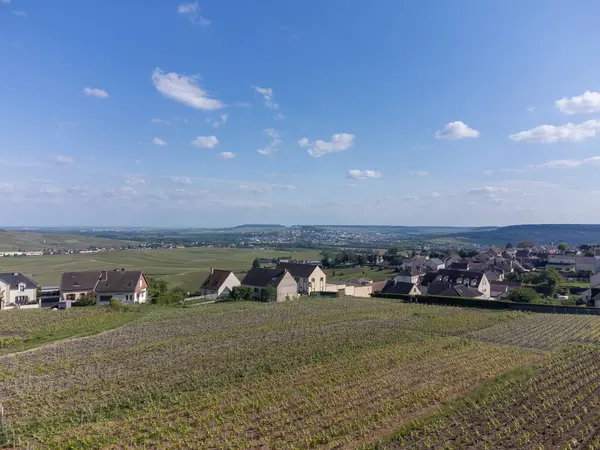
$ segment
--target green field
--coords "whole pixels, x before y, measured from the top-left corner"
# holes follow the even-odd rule
[[[267,258],[290,256],[299,259],[318,259],[318,251],[309,251],[282,252],[256,249],[188,248],[185,249],[155,250],[129,250],[87,254],[54,255],[38,257],[22,257],[0,258],[0,272],[21,272],[31,277],[41,285],[56,285],[60,283],[61,273],[65,271],[94,270],[121,268],[143,270],[147,275],[163,279],[168,282],[170,287],[180,287],[189,292],[197,291],[211,268],[230,269],[238,273],[248,270],[256,257]]]
[[[29,232],[6,230],[0,230],[0,251],[4,252],[17,251],[34,251],[46,249],[86,249],[90,247],[111,247],[130,244],[132,243],[128,241],[108,239],[87,236],[67,234],[47,233]]]
[[[600,317],[496,311],[401,303],[393,300],[345,298],[306,298],[277,304],[235,302],[186,307],[141,306],[124,312],[100,307],[79,308],[68,311],[11,311],[0,313],[0,326],[21,340],[5,341],[0,360],[1,401],[6,415],[0,427],[0,446],[15,448],[94,449],[127,448],[329,449],[334,448],[392,449],[467,448],[596,448],[600,441],[600,349]],[[38,345],[33,351],[18,352]]]
[[[396,271],[387,269],[383,270],[375,269],[364,267],[359,268],[350,268],[326,269],[325,272],[329,280],[335,280],[354,281],[364,277],[371,279],[376,282],[394,278]]]

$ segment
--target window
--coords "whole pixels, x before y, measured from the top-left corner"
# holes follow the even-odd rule
[[[25,288],[26,287],[24,283],[19,283],[18,287],[19,291],[24,292]]]
[[[259,288],[254,287],[256,288],[254,288],[254,293],[258,293],[259,292]]]

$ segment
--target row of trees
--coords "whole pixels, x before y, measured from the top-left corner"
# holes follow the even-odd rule
[[[237,286],[233,288],[229,299],[232,301],[252,301],[257,300],[254,296],[253,288],[248,286]],[[261,290],[261,296],[257,301],[266,302],[273,302],[277,301],[277,293],[276,289],[272,286],[268,286]]]

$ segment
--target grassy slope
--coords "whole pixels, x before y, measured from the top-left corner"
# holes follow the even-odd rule
[[[255,257],[293,256],[299,259],[315,259],[318,255],[318,251],[281,252],[261,250],[206,248],[191,248],[187,249],[157,250],[132,250],[90,254],[56,255],[40,257],[5,258],[0,260],[0,272],[11,272],[20,271],[31,277],[41,285],[59,285],[62,271],[114,269],[114,268],[141,269],[148,275],[166,280],[172,288],[178,286],[190,292],[196,291],[204,280],[210,268],[231,269],[238,273],[249,269]]]
[[[375,281],[383,281],[392,278],[397,274],[392,270],[382,270],[367,268],[345,268],[343,269],[330,269],[324,270],[329,280],[341,280],[350,281],[357,280],[363,277],[369,278]]]
[[[55,234],[31,232],[25,232],[8,230],[6,231],[0,231],[0,252],[21,250],[24,251],[33,251],[45,249],[63,249],[68,248],[85,249],[91,246],[104,247],[130,243],[127,241],[115,240],[77,235],[63,234]]]

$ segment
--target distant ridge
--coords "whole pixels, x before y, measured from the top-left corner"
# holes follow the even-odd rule
[[[600,243],[600,224],[528,224],[526,225],[515,225],[495,228],[493,229],[476,229],[466,232],[452,234],[447,236],[456,238],[466,242],[487,245],[502,245],[510,242],[516,245],[519,241],[533,241],[539,245],[564,242],[575,245]]]

